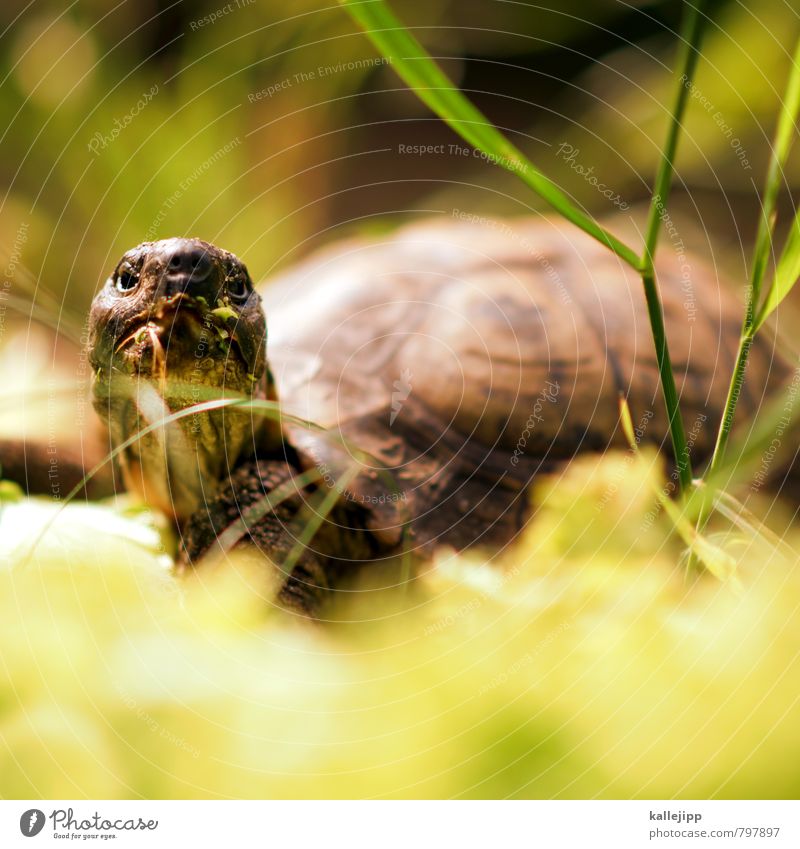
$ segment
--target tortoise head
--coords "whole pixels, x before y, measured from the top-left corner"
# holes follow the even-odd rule
[[[232,397],[263,398],[274,397],[266,363],[266,323],[260,298],[243,263],[234,255],[202,240],[175,238],[141,244],[125,253],[92,304],[89,320],[89,357],[95,376],[93,391],[95,409],[108,424],[113,443],[117,445],[175,412],[203,402]],[[124,451],[121,460],[127,486],[182,522],[211,495],[226,471],[254,449],[257,438],[263,438],[263,421],[251,412],[228,407],[190,414],[162,428],[151,429]]]

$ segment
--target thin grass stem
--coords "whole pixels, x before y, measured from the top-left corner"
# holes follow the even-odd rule
[[[664,210],[669,198],[674,170],[674,163],[684,115],[699,54],[699,50],[705,16],[702,12],[706,0],[702,0],[695,6],[688,2],[681,33],[680,51],[677,66],[680,75],[676,78],[669,126],[656,178],[647,221],[644,252],[641,261],[641,273],[669,425],[670,434],[681,490],[686,491],[691,486],[693,478],[689,451],[683,424],[664,323],[663,310],[656,279],[654,261]]]
[[[762,208],[758,229],[736,364],[732,375],[711,461],[706,472],[706,477],[716,475],[724,458],[729,440],[750,350],[761,321],[756,319],[756,310],[760,299],[764,275],[772,249],[777,197],[784,172],[784,166],[796,134],[796,123],[800,109],[800,39],[798,39],[794,54],[785,96],[782,102],[765,183]],[[701,525],[707,518],[705,511],[701,516]]]

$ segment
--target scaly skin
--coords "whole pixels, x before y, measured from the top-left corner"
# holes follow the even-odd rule
[[[253,545],[280,569],[295,544],[297,536],[309,518],[310,500],[315,493],[309,488],[299,488],[293,483],[300,471],[283,460],[251,459],[241,464],[219,490],[213,501],[193,515],[182,531],[180,568],[188,568],[217,551],[225,544],[225,532],[234,529],[235,545]],[[315,535],[310,545],[304,548],[291,573],[283,582],[278,598],[283,606],[305,614],[316,614],[341,577],[354,570],[356,565],[377,555],[372,535],[360,528],[360,511],[343,499]],[[258,511],[266,497],[285,486],[292,490],[292,494],[272,511],[254,521],[245,521],[249,511],[254,508]]]

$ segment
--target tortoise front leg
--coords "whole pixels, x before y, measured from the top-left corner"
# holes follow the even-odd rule
[[[183,529],[179,567],[197,565],[204,557],[245,545],[256,546],[277,568],[282,565],[293,548],[307,518],[307,503],[312,490],[296,486],[295,480],[300,472],[285,461],[255,459],[241,464],[206,505],[195,513]],[[278,597],[281,606],[308,615],[315,615],[341,575],[356,562],[373,556],[367,533],[347,524],[354,517],[345,505],[337,505],[337,509],[323,524],[284,581]],[[291,493],[271,510],[265,510],[265,501],[271,494],[287,492]]]

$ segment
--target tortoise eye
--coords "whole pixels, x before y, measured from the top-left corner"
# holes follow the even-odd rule
[[[139,282],[139,275],[127,261],[119,267],[115,275],[115,287],[118,291],[126,293],[131,291],[136,288]]]
[[[227,287],[227,291],[231,298],[238,301],[245,301],[249,295],[249,289],[246,277],[241,274],[237,274],[232,277],[229,277],[226,282]]]

